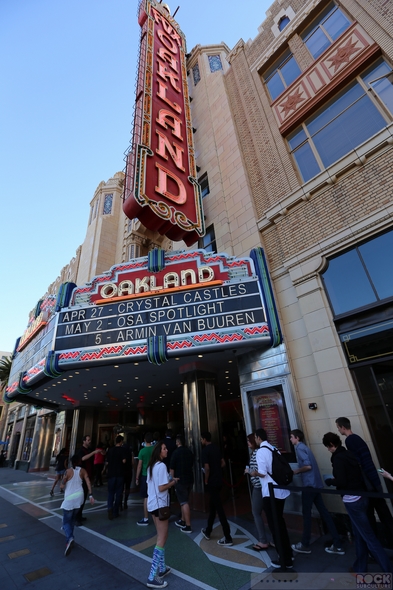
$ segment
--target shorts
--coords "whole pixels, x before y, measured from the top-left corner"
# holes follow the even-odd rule
[[[155,510],[154,510],[148,513],[151,514],[153,516],[157,517],[158,519],[159,515],[159,510],[157,509]]]
[[[179,483],[177,483],[175,487],[176,496],[177,496],[180,505],[186,504],[189,500],[189,496],[192,488],[191,484],[186,485]]]
[[[56,469],[56,474],[61,476],[62,474],[63,476],[66,470],[57,471]]]
[[[140,495],[142,498],[146,498],[148,497],[147,488],[147,476],[141,475],[140,478]]]

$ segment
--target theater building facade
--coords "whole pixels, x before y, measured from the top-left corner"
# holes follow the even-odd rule
[[[199,458],[199,432],[209,428],[219,443],[225,435],[243,453],[245,434],[262,425],[273,442],[293,459],[288,430],[301,427],[318,460],[322,473],[330,471],[330,458],[321,444],[323,433],[335,430],[335,417],[348,416],[355,432],[368,441],[376,462],[391,471],[393,466],[388,450],[393,431],[393,201],[392,197],[393,95],[393,7],[376,1],[305,2],[273,2],[266,16],[249,15],[261,22],[256,38],[229,48],[224,43],[187,49],[180,28],[160,3],[141,1],[138,16],[141,32],[140,67],[131,148],[127,155],[126,169],[99,185],[93,197],[85,242],[36,307],[25,334],[17,342],[10,382],[5,395],[7,403],[24,402],[54,413],[48,439],[52,449],[79,444],[83,433],[92,433],[94,442],[110,440],[114,432],[126,431],[132,441],[147,429],[184,428],[188,442]]]

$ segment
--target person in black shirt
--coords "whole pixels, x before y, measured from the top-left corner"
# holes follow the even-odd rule
[[[81,460],[81,465],[86,471],[91,482],[93,480],[94,456],[102,450],[99,449],[91,450],[91,437],[88,435],[84,435],[82,441],[82,447],[75,453],[77,457]],[[76,517],[75,522],[76,526],[81,526],[82,522],[86,520],[86,518],[82,516],[83,509],[88,495],[88,489],[85,480],[83,481],[84,500]]]
[[[164,461],[168,471],[169,473],[171,458],[173,453],[176,449],[176,442],[174,438],[173,437],[172,429],[167,429],[165,433],[165,437],[164,441],[167,449],[168,450],[168,454]]]
[[[50,492],[50,496],[54,496],[54,490],[56,486],[57,482],[59,482],[67,469],[68,457],[66,448],[62,448],[56,458],[55,470],[56,472],[56,477]]]
[[[107,499],[108,517],[111,520],[119,516],[120,505],[121,503],[124,484],[124,467],[127,460],[127,451],[123,446],[124,436],[118,435],[115,440],[115,446],[109,449],[106,455],[106,461],[108,481],[108,501]]]
[[[176,440],[176,449],[172,455],[170,465],[170,475],[178,479],[175,490],[181,509],[181,518],[174,523],[180,528],[181,532],[190,534],[192,533],[190,516],[189,497],[194,481],[194,475],[193,471],[194,457],[190,449],[184,446],[184,441],[182,435],[177,435]]]
[[[210,432],[206,431],[201,433],[201,443],[203,447],[202,454],[202,462],[204,473],[204,481],[206,488],[206,492],[209,496],[209,513],[207,527],[201,531],[206,540],[210,540],[210,536],[212,531],[215,518],[217,513],[223,530],[224,537],[216,542],[221,546],[232,546],[233,542],[230,531],[230,527],[225,514],[220,495],[222,484],[222,468],[225,467],[225,462],[218,447],[211,442],[211,436]]]
[[[323,437],[322,442],[331,454],[331,460],[333,471],[333,477],[325,480],[326,485],[332,485],[343,491],[342,498],[351,521],[355,541],[356,557],[353,567],[354,573],[366,573],[368,566],[368,554],[370,553],[380,567],[379,571],[385,573],[393,573],[393,566],[373,530],[367,516],[368,498],[360,494],[366,491],[366,486],[358,459],[352,452],[345,449],[338,435],[334,433],[328,432]]]

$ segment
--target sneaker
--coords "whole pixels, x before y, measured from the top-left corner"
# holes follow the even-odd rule
[[[333,544],[329,547],[325,547],[325,551],[331,554],[345,555],[345,551],[341,548],[335,547]]]
[[[54,495],[54,493],[52,489],[50,492],[50,496],[53,497]]]
[[[282,566],[279,560],[272,560],[271,562],[271,566],[274,568],[282,568]],[[286,569],[292,569],[293,567],[293,563],[291,562],[286,564],[285,565]]]
[[[210,535],[207,534],[206,529],[201,529],[201,532],[203,536],[206,540],[210,540]]]
[[[297,542],[299,543],[293,544],[292,543],[291,547],[295,552],[300,553],[309,554],[311,553],[311,549],[309,547],[305,547],[301,542]]]
[[[169,574],[171,572],[171,568],[167,566],[164,572],[159,572],[157,575],[157,577],[162,578]]]
[[[64,555],[67,556],[70,554],[74,541],[74,539],[70,539],[66,545],[66,547]]]
[[[147,587],[152,588],[165,588],[168,584],[166,581],[161,579],[161,578],[156,577],[152,580],[150,580],[148,579],[147,583]]]
[[[137,525],[142,526],[148,526],[149,524],[149,523],[148,519],[142,518],[141,520],[137,521]],[[154,587],[156,586],[151,586]]]
[[[233,541],[232,539],[228,540],[224,537],[223,538],[217,541],[217,544],[221,546],[231,546],[233,545]]]
[[[188,534],[191,534],[193,532],[190,525],[184,525],[186,526],[180,528],[181,532]]]
[[[186,524],[184,520],[180,519],[176,521],[175,520],[175,525],[180,528],[184,527]]]

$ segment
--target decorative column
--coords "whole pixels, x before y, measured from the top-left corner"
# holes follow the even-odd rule
[[[202,450],[200,439],[201,432],[207,430],[211,433],[213,442],[219,445],[219,431],[218,416],[216,396],[216,389],[215,374],[208,371],[200,370],[197,363],[192,363],[180,369],[180,372],[183,376],[183,397],[185,440],[186,444],[194,454],[194,477],[195,481],[194,488],[194,498],[204,492],[201,456]]]

